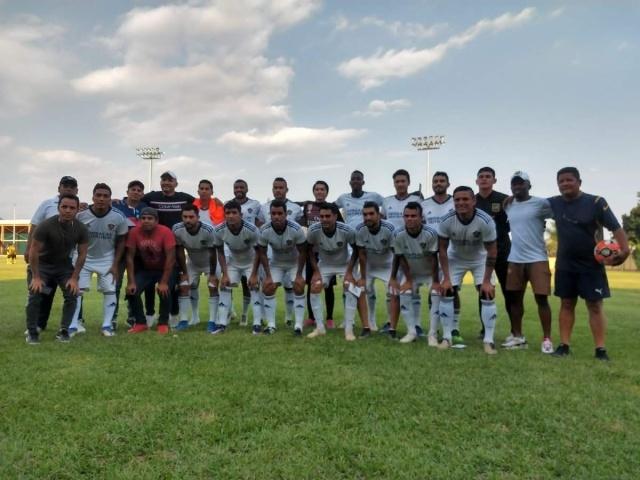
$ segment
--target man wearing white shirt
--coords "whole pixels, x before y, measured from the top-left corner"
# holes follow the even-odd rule
[[[505,207],[511,229],[511,247],[508,262],[506,289],[513,292],[513,299],[511,315],[511,334],[502,345],[506,349],[526,348],[527,342],[522,332],[522,321],[524,313],[524,298],[527,282],[530,282],[538,308],[538,312],[543,332],[542,352],[547,354],[554,353],[551,338],[551,310],[547,299],[550,294],[551,277],[546,246],[544,239],[545,220],[552,217],[551,205],[547,199],[531,196],[529,192],[531,187],[529,176],[526,172],[516,171],[511,178],[511,188],[514,200]]]

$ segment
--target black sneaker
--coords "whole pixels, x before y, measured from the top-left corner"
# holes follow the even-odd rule
[[[423,330],[421,326],[416,325],[415,329],[417,337],[422,338],[426,338],[426,335]]]
[[[363,328],[360,334],[359,338],[361,339],[365,339],[371,336],[371,332],[370,328]]]
[[[561,343],[551,355],[557,357],[564,357],[569,355],[570,353],[570,349],[569,345],[563,344]]]
[[[397,334],[396,330],[390,328],[388,331],[388,337],[391,339],[397,339]]]
[[[274,327],[267,327],[263,330],[263,334],[266,335],[272,335],[276,333],[276,328]]]
[[[296,328],[293,333],[295,337],[301,337],[302,335],[302,330],[300,328]]]
[[[610,359],[605,348],[600,347],[595,349],[595,358],[602,361],[609,361]]]
[[[25,338],[27,344],[32,345],[38,345],[40,342],[39,337],[37,334],[31,335],[33,334],[27,334]]]
[[[62,343],[66,343],[70,342],[70,337],[68,331],[65,329],[60,329],[56,335],[56,339],[60,342]]]
[[[128,317],[126,321],[126,322],[129,327],[133,327],[135,324],[135,317]]]
[[[390,322],[386,322],[379,330],[379,334],[388,334],[391,327]]]

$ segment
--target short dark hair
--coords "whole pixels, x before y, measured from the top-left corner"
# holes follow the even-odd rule
[[[59,207],[63,199],[70,199],[75,201],[78,208],[80,203],[78,196],[71,194],[62,194],[61,196],[60,194],[58,206]]]
[[[403,210],[403,211],[408,209],[413,210],[418,210],[419,214],[422,215],[422,207],[420,203],[419,202],[411,201],[406,204]]]
[[[93,189],[93,193],[94,193],[99,189],[103,189],[109,191],[110,196],[112,193],[112,191],[110,187],[105,183],[96,183]]]
[[[558,179],[561,174],[569,174],[573,175],[576,179],[580,181],[581,180],[579,170],[575,167],[564,167],[557,171],[557,177]]]
[[[277,208],[282,208],[285,214],[287,214],[287,209],[286,202],[281,200],[275,199],[270,202],[270,208],[269,206],[270,212],[274,207]]]
[[[408,171],[404,169],[398,169],[393,173],[392,177],[395,181],[396,176],[406,176],[408,181],[410,182],[410,175]]]
[[[240,203],[235,200],[230,200],[224,204],[224,210],[225,212],[229,210],[236,210],[240,212],[242,211]]]
[[[276,181],[281,182],[285,182],[283,183],[287,184],[287,182],[285,178],[281,177],[277,177],[273,179],[274,184]]]
[[[459,186],[454,189],[453,194],[454,195],[459,192],[463,192],[467,191],[471,193],[472,196],[475,195],[474,191],[471,187],[467,186]]]
[[[204,183],[209,185],[212,191],[213,191],[213,185],[211,181],[207,179],[203,179],[198,182],[198,187],[202,184]]]
[[[334,214],[338,215],[339,211],[338,207],[335,203],[331,202],[321,202],[319,206],[319,210],[329,210]]]
[[[363,210],[366,208],[374,208],[377,214],[378,212],[379,214],[380,210],[379,204],[373,201],[366,201],[363,205]]]
[[[130,182],[129,181],[127,188],[128,189],[129,189],[136,186],[140,187],[143,191],[145,187],[143,183],[139,180],[134,180]]]
[[[329,187],[328,183],[323,180],[318,180],[313,184],[312,191],[318,185],[323,185],[326,189],[328,193],[329,191]]]
[[[353,170],[355,171],[352,171],[350,176],[354,176],[352,175],[357,174],[364,178],[364,173],[362,171],[358,170]]]
[[[243,179],[236,179],[234,182],[234,186],[237,183],[241,183],[246,184],[244,185],[248,187],[248,183]]]
[[[488,166],[487,166],[480,168],[477,173],[477,175],[481,175],[479,174],[485,172],[491,173],[494,178],[495,178],[496,174],[495,170],[492,168]]]
[[[432,179],[434,179],[437,177],[445,177],[448,183],[449,181],[449,177],[447,173],[443,171],[436,171],[433,175]]]
[[[182,205],[181,210],[182,212],[187,211],[194,211],[196,215],[199,215],[199,210],[197,206],[193,204],[189,203]]]

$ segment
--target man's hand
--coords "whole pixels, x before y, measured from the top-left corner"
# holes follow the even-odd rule
[[[344,276],[344,283],[347,284],[354,284],[355,286],[356,282],[355,279],[352,273],[353,272],[346,272]]]
[[[319,271],[314,271],[314,272],[311,279],[311,284],[321,284],[322,282],[322,276]]]
[[[208,278],[208,286],[211,288],[217,288],[218,286],[218,280],[216,276],[210,274]]]
[[[621,250],[617,251],[614,251],[612,256],[605,260],[604,265],[616,266],[620,265],[625,262],[628,257],[630,253],[629,249],[625,250]]]
[[[296,275],[293,285],[294,291],[300,291],[304,292],[305,282],[305,278],[301,275]]]
[[[135,295],[137,288],[135,281],[132,280],[128,282],[127,285],[126,291],[128,295]]]
[[[184,273],[180,273],[179,278],[179,286],[187,286],[189,285],[189,281],[188,274],[183,272]]]
[[[399,291],[401,294],[409,292],[411,292],[413,283],[412,280],[405,280],[399,287]]]
[[[114,282],[117,281],[118,277],[119,270],[118,265],[114,264],[113,264],[107,273],[112,275]]]
[[[442,289],[442,285],[437,281],[436,281],[434,282],[433,282],[431,287],[431,291],[437,293],[441,295],[444,295],[444,293]]]
[[[399,283],[397,279],[398,278],[391,278],[389,281],[388,285],[389,291],[391,294],[396,296],[399,295],[400,287]]]
[[[72,294],[77,296],[79,292],[78,283],[77,278],[76,280],[73,276],[66,282],[65,286],[69,291]]]
[[[157,285],[156,289],[159,295],[166,297],[169,295],[169,287],[167,283],[165,282],[159,282]]]
[[[225,273],[223,273],[220,282],[220,287],[222,288],[229,287],[230,283],[230,280],[227,274]]]
[[[35,294],[37,293],[41,293],[44,286],[44,283],[40,277],[33,277],[29,286],[30,291]]]
[[[447,295],[447,292],[453,291],[453,287],[451,281],[449,277],[446,277],[441,284],[441,290],[443,295]]]
[[[488,281],[484,281],[481,286],[480,291],[482,298],[489,299],[493,299],[495,295],[495,289],[493,285]]]
[[[258,288],[258,278],[257,274],[254,273],[247,279],[247,283],[248,287],[252,290],[257,290]],[[267,280],[268,278],[268,282],[272,284],[273,283],[270,276],[265,279],[265,285],[267,284]]]

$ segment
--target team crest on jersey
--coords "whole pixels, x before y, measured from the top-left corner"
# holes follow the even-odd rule
[[[200,240],[200,244],[203,246],[206,246],[207,244],[207,240]]]
[[[344,244],[344,242],[339,241],[338,243],[337,241],[337,246],[340,247],[342,247]]]
[[[385,239],[382,239],[381,242],[384,246],[385,245],[389,242]],[[368,240],[367,241],[368,243]]]
[[[254,211],[253,210],[252,208],[248,208],[247,212],[248,210],[248,214],[249,212],[250,214]]]
[[[115,224],[108,224],[108,226],[109,230],[113,230],[116,227]]]
[[[473,233],[473,237],[475,238],[479,238],[481,236],[481,232],[479,231],[474,231]]]
[[[501,204],[499,203],[492,203],[491,206],[491,210],[493,213],[497,213],[501,211]]]
[[[426,248],[427,245],[426,242],[421,242],[420,244],[421,248]]]

